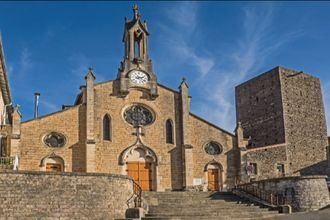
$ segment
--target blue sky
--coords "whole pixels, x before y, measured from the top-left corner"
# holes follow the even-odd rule
[[[235,126],[235,109],[234,90],[235,86],[278,65],[309,73],[321,79],[328,122],[330,122],[330,96],[328,92],[330,88],[330,40],[330,2],[69,2],[0,2],[0,23],[12,95],[15,103],[20,104],[24,121],[33,117],[34,92],[40,92],[40,115],[60,110],[63,104],[73,104],[76,96],[79,92],[79,86],[84,84],[84,77],[89,66],[93,67],[98,81],[110,80],[116,77],[118,67],[123,55],[122,35],[125,16],[132,18],[132,7],[135,3],[139,5],[142,18],[147,20],[150,34],[149,50],[159,82],[172,88],[177,89],[183,76],[187,78],[192,96],[192,112],[232,132]]]

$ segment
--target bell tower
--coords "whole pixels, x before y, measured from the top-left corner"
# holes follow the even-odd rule
[[[152,62],[148,54],[148,38],[149,34],[147,28],[147,24],[145,20],[142,24],[137,4],[133,8],[133,19],[129,21],[125,16],[125,23],[123,39],[124,47],[124,58],[118,70],[118,74],[117,78],[120,82],[120,94],[124,97],[129,93],[129,89],[135,87],[142,88],[148,91],[151,99],[155,99],[158,95],[157,88],[157,78],[153,70],[152,66]]]

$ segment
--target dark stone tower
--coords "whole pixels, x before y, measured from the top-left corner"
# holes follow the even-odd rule
[[[247,138],[251,137],[250,147],[259,147],[286,143],[286,149],[287,161],[289,170],[285,173],[302,174],[324,173],[326,168],[327,134],[324,107],[319,79],[304,73],[280,67],[277,67],[240,85],[235,88],[236,94],[236,109],[237,121],[241,123],[244,130],[244,136]]]

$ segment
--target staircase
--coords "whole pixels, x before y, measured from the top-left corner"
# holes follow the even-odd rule
[[[232,193],[226,192],[217,192],[213,193],[209,192],[144,192],[143,194],[144,200],[148,203],[149,207],[148,214],[141,219],[146,220],[192,220],[190,219],[201,220],[242,219],[271,219],[274,217],[282,215],[277,212],[279,211],[271,211],[267,208],[262,208],[249,203],[249,202],[244,201]]]

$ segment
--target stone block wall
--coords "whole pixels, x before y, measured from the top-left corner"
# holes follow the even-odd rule
[[[85,152],[86,148],[85,143],[85,124],[84,117],[80,117],[78,116],[85,113],[86,106],[82,105],[79,105],[74,107],[29,121],[21,123],[21,135],[19,152],[20,160],[20,170],[41,171],[46,171],[46,164],[42,164],[42,160],[50,156],[57,156],[63,159],[64,163],[64,172],[82,172],[86,171],[85,156]],[[44,136],[54,131],[64,135],[66,140],[64,147],[49,147],[43,142]]]
[[[236,144],[234,135],[206,122],[200,118],[195,115],[190,114],[189,120],[191,128],[190,135],[191,133],[190,141],[192,145],[193,163],[191,167],[193,178],[199,178],[203,179],[204,184],[206,188],[208,179],[206,166],[210,163],[214,163],[219,165],[222,170],[220,177],[220,182],[222,182],[223,190],[234,186],[235,182],[235,178],[239,169],[237,165],[239,160],[239,151],[237,147],[235,149],[234,145]],[[213,141],[219,144],[223,147],[222,153],[218,155],[210,155],[206,153],[204,147],[208,142]]]
[[[136,132],[136,128],[126,122],[123,116],[124,110],[133,104],[140,104],[151,110],[154,114],[155,121],[149,125],[143,127],[142,132],[143,132],[142,143],[154,151],[157,157],[156,174],[156,190],[161,191],[173,189],[182,189],[182,177],[183,173],[182,169],[182,146],[181,139],[182,141],[178,100],[179,100],[179,93],[162,86],[158,86],[158,90],[159,96],[154,100],[148,99],[145,91],[138,89],[130,89],[128,94],[124,99],[118,95],[118,81],[108,81],[110,82],[100,83],[95,85],[95,119],[94,126],[96,145],[96,172],[104,172],[126,174],[125,164],[119,163],[122,152],[136,143],[137,137],[134,133]],[[111,141],[103,140],[102,127],[103,117],[107,114],[110,116],[112,129],[111,134]],[[173,120],[174,140],[174,144],[166,143],[165,134],[165,125],[167,119]]]
[[[252,138],[249,148],[280,144],[286,144],[286,151],[287,163],[285,173],[292,175],[302,175],[321,174],[325,176],[328,164],[326,154],[328,145],[324,107],[320,83],[319,79],[305,73],[280,67],[277,67],[236,87],[236,101],[237,121],[241,123],[244,131],[244,135],[247,139],[250,135]],[[273,165],[275,161],[271,159],[267,159],[263,165],[265,167]]]
[[[281,67],[280,72],[282,94],[283,106],[283,113],[287,146],[287,155],[290,162],[290,169],[291,173],[310,174],[326,174],[321,172],[326,169],[323,164],[325,164],[328,143],[324,108],[320,82],[318,78],[304,73],[291,70]]]
[[[236,114],[237,122],[241,122],[242,127],[244,131],[244,137],[249,138],[251,135],[253,147],[256,147],[279,144],[285,142],[285,137],[284,133],[285,131],[283,118],[282,99],[280,80],[277,67],[252,79],[244,83],[239,85],[235,88]]]
[[[286,196],[288,201],[292,201],[292,207],[293,211],[306,211],[317,210],[330,204],[328,187],[325,180],[326,176],[294,176],[292,177],[287,177],[272,179],[258,181],[253,183],[254,184],[265,190],[272,191]]]
[[[250,179],[261,180],[259,179],[274,178],[278,177],[282,174],[278,172],[277,168],[277,164],[284,164],[284,170],[287,170],[288,165],[287,161],[286,152],[286,144],[281,144],[279,145],[275,145],[257,148],[241,152],[242,161],[241,168],[242,172],[241,179],[242,182],[248,182]],[[257,167],[256,175],[247,176],[246,167],[247,163],[256,163]]]
[[[60,219],[105,219],[124,218],[127,207],[127,201],[133,192],[132,180],[128,177],[120,175],[106,174],[78,173],[60,173],[30,172],[0,172],[0,219]]]

